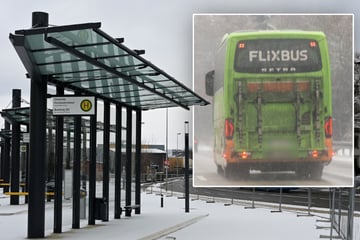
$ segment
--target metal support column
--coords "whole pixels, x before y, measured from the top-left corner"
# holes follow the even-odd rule
[[[71,159],[71,132],[69,128],[67,131],[66,151],[66,161],[65,168],[67,169],[71,169],[71,163],[70,165]]]
[[[127,108],[127,112],[126,117],[127,117],[126,124],[126,188],[125,205],[130,207],[131,203],[131,196],[132,176],[132,110],[131,108]],[[126,216],[131,216],[131,211],[126,211]]]
[[[115,207],[114,213],[115,215],[115,219],[120,219],[121,213],[121,173],[122,169],[121,164],[121,158],[122,152],[121,154],[122,136],[122,109],[121,105],[117,104],[116,107],[116,136],[115,157]]]
[[[54,180],[55,170],[55,157],[54,146],[53,129],[54,127],[52,122],[48,122],[47,124],[48,130],[48,134],[47,138],[48,140],[47,153],[48,151],[47,158],[47,181],[52,181]]]
[[[11,155],[11,192],[19,192],[19,187],[20,183],[19,179],[20,163],[20,124],[16,122],[12,122],[12,132]],[[13,89],[12,102],[12,108],[17,108],[21,107],[21,90],[19,89]],[[19,196],[15,195],[11,195],[10,200],[10,204],[13,205],[18,205],[19,203]]]
[[[45,234],[45,176],[46,154],[46,124],[47,94],[47,79],[35,72],[28,72],[31,78],[30,103],[30,134],[29,165],[28,169],[29,173],[29,191],[28,214],[28,238],[43,238]],[[43,12],[33,12],[32,17],[32,27],[48,27],[48,14]]]
[[[95,223],[95,213],[94,209],[95,205],[96,187],[96,114],[90,117],[90,152],[89,157],[90,161],[89,166],[89,209],[88,224],[90,225],[94,225]]]
[[[26,154],[25,167],[26,171],[25,178],[25,184],[24,191],[28,192],[29,186],[29,169],[30,149],[30,144],[28,143],[26,143]],[[26,132],[29,133],[29,129],[30,129],[29,125],[26,125]],[[25,202],[27,205],[28,201],[28,196],[25,196]]]
[[[82,140],[83,144],[82,153],[82,160],[81,177],[81,188],[86,191],[87,187],[87,176],[86,167],[85,167],[87,163],[88,159],[87,146],[87,129],[84,127],[82,130],[82,134],[83,138]],[[84,123],[82,119],[82,126],[83,124]]]
[[[141,206],[141,110],[136,110],[136,135],[135,164],[135,204]],[[135,209],[135,214],[139,214],[141,213],[141,209],[140,207]]]
[[[7,137],[4,140],[4,159],[3,157],[4,165],[4,174],[3,176],[4,182],[9,183],[10,181],[10,155],[11,143],[11,139]],[[10,131],[10,123],[6,121],[5,122],[5,129],[6,131]],[[3,190],[4,192],[8,192],[9,191],[9,187],[4,187]]]
[[[72,192],[73,198],[72,219],[72,228],[75,229],[79,229],[80,227],[80,185],[81,181],[80,177],[81,163],[81,116],[77,116],[75,117],[74,118],[74,151],[73,172],[73,186]]]
[[[104,119],[103,140],[103,199],[107,206],[109,206],[109,163],[110,153],[109,155],[110,147],[109,148],[110,140],[110,103],[106,101],[104,101]],[[109,213],[105,214],[106,218],[102,220],[104,221],[109,221],[108,217]],[[107,208],[108,212],[109,208]]]
[[[31,74],[31,90],[30,121],[30,136],[31,142],[30,142],[29,177],[29,192],[28,215],[28,238],[44,238],[45,212],[45,176],[46,154],[46,120],[47,98],[46,99],[47,91],[47,80],[41,76],[36,74]]]
[[[4,144],[3,140],[1,140],[0,149],[1,154],[0,157],[1,155],[0,160],[0,179],[3,179],[4,173]]]
[[[189,207],[190,203],[189,198],[189,122],[187,121],[185,121],[185,177],[184,175],[185,181],[185,212],[188,213],[189,211]]]
[[[55,180],[54,211],[54,233],[62,233],[62,192],[63,170],[63,151],[64,125],[63,127],[64,120],[64,116],[56,116],[56,135],[55,146],[56,150],[55,163]],[[64,95],[64,88],[59,86],[57,88],[57,96],[61,96]]]

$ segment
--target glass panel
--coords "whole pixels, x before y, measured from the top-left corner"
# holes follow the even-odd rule
[[[32,52],[32,55],[35,60],[36,64],[51,63],[55,61],[59,62],[60,61],[67,59],[68,60],[70,59],[70,55],[67,53],[59,49],[54,49],[56,50],[38,51]]]
[[[59,74],[63,72],[71,72],[86,71],[88,70],[99,69],[88,63],[84,61],[79,61],[77,62],[64,63],[45,65],[40,65],[39,68],[41,74],[46,75],[55,74]]]
[[[44,41],[44,35],[42,34],[37,34],[35,35],[27,35],[25,38],[25,47],[29,49],[30,50],[35,50],[47,48],[54,48],[54,46]]]
[[[105,76],[111,76],[106,71],[99,69],[94,69],[90,70],[91,69],[87,70],[79,71],[64,73],[66,74],[57,73],[52,76],[61,81],[77,81],[85,79],[94,78],[96,79]]]
[[[81,45],[97,43],[103,43],[108,42],[107,40],[95,32],[91,29],[84,29],[80,30],[68,31],[63,32],[49,33],[48,36],[51,37],[55,38],[60,41],[66,44],[67,45],[74,47]]]
[[[142,61],[117,45],[112,43],[101,35],[91,29],[85,29],[83,30],[77,30],[52,33],[48,33],[48,36],[56,39],[82,53],[126,76],[141,84],[153,89],[155,93],[151,91],[144,89],[129,81],[80,59],[74,55],[46,42],[43,34],[26,35],[26,39],[25,46],[38,68],[41,74],[46,75],[51,75],[59,81],[66,82],[71,86],[84,88],[94,93],[109,97],[122,103],[143,108],[148,108],[169,107],[178,105],[158,95],[163,94],[180,102],[195,103],[203,101],[194,94],[167,77],[164,72],[155,70],[156,67],[149,66],[147,61]]]

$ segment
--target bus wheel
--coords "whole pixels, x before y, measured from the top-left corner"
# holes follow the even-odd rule
[[[250,176],[249,167],[245,165],[238,165],[236,169],[236,177],[239,179],[243,180],[247,180],[249,177]]]
[[[309,169],[307,167],[303,166],[299,166],[296,170],[296,176],[300,179],[308,179],[309,175]]]
[[[223,168],[224,177],[228,179],[229,179],[233,178],[234,174],[234,165],[232,164],[227,164],[227,166]]]
[[[217,174],[222,175],[224,175],[224,171],[221,165],[217,165]]]
[[[310,167],[310,176],[312,179],[319,180],[321,179],[323,171],[323,167],[325,167],[321,164],[316,164],[318,165],[314,165],[311,169]]]

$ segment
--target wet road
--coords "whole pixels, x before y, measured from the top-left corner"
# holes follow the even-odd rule
[[[213,160],[211,149],[201,148],[201,150],[194,154],[193,171],[194,176],[193,181],[194,186],[201,187],[222,187],[226,186],[233,187],[247,187],[270,186],[280,186],[312,187],[348,187],[352,185],[353,181],[353,162],[352,158],[343,156],[334,156],[332,162],[324,168],[323,175],[320,180],[304,179],[299,179],[294,172],[269,172],[263,173],[259,171],[251,171],[249,178],[245,180],[233,179],[228,179],[223,176],[218,174]]]

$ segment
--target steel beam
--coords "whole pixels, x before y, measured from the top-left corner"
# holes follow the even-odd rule
[[[103,198],[107,206],[109,206],[109,169],[110,153],[109,155],[110,147],[110,103],[106,101],[104,101],[104,116],[103,143]],[[109,214],[107,212],[106,217],[103,221],[109,221],[108,216]],[[108,212],[109,208],[107,208]]]
[[[45,214],[45,179],[46,151],[46,122],[47,96],[47,80],[41,76],[34,73],[31,76],[31,90],[30,121],[30,137],[29,170],[29,192],[28,215],[28,238],[44,238]]]
[[[117,104],[116,107],[116,136],[115,157],[115,207],[114,213],[115,215],[115,219],[119,219],[121,215],[121,175],[122,169],[121,162],[121,158],[122,152],[121,154],[122,136],[122,109],[121,105]]]
[[[55,184],[54,207],[54,233],[62,233],[62,192],[63,170],[63,151],[64,129],[63,125],[64,121],[64,116],[56,116],[56,137],[55,146],[56,150],[55,163]],[[64,88],[60,86],[57,86],[57,96],[64,96]]]
[[[141,206],[141,118],[141,110],[137,110],[136,113],[136,133],[135,160],[135,204]],[[135,209],[135,214],[140,214],[141,212],[141,207]]]
[[[11,143],[11,139],[7,137],[4,140],[4,160],[3,158],[4,164],[4,173],[3,178],[6,183],[10,182],[10,159]],[[6,131],[10,131],[10,123],[5,120],[5,129]],[[5,192],[9,192],[9,187],[4,187],[3,190]]]
[[[125,205],[130,207],[131,203],[131,195],[132,175],[132,112],[131,108],[127,108],[127,112],[126,117],[127,117],[126,124],[126,190],[125,188],[126,193],[125,200]],[[131,211],[126,211],[126,216],[131,216]]]
[[[72,192],[73,198],[72,219],[72,228],[75,229],[79,229],[80,227],[80,187],[81,181],[80,177],[81,163],[81,116],[77,116],[75,117],[74,118],[74,151],[73,172],[73,186]]]
[[[12,126],[11,153],[11,191],[14,192],[19,192],[19,187],[20,183],[19,179],[20,163],[20,124],[17,122],[12,122]],[[17,108],[21,107],[21,90],[19,89],[13,89],[12,102],[12,108]],[[13,195],[10,198],[10,205],[18,205],[19,203],[19,196]]]
[[[90,225],[94,225],[95,223],[95,207],[96,185],[96,134],[96,115],[94,115],[90,117],[90,153],[89,160],[90,158],[89,171],[89,209],[88,224]]]

